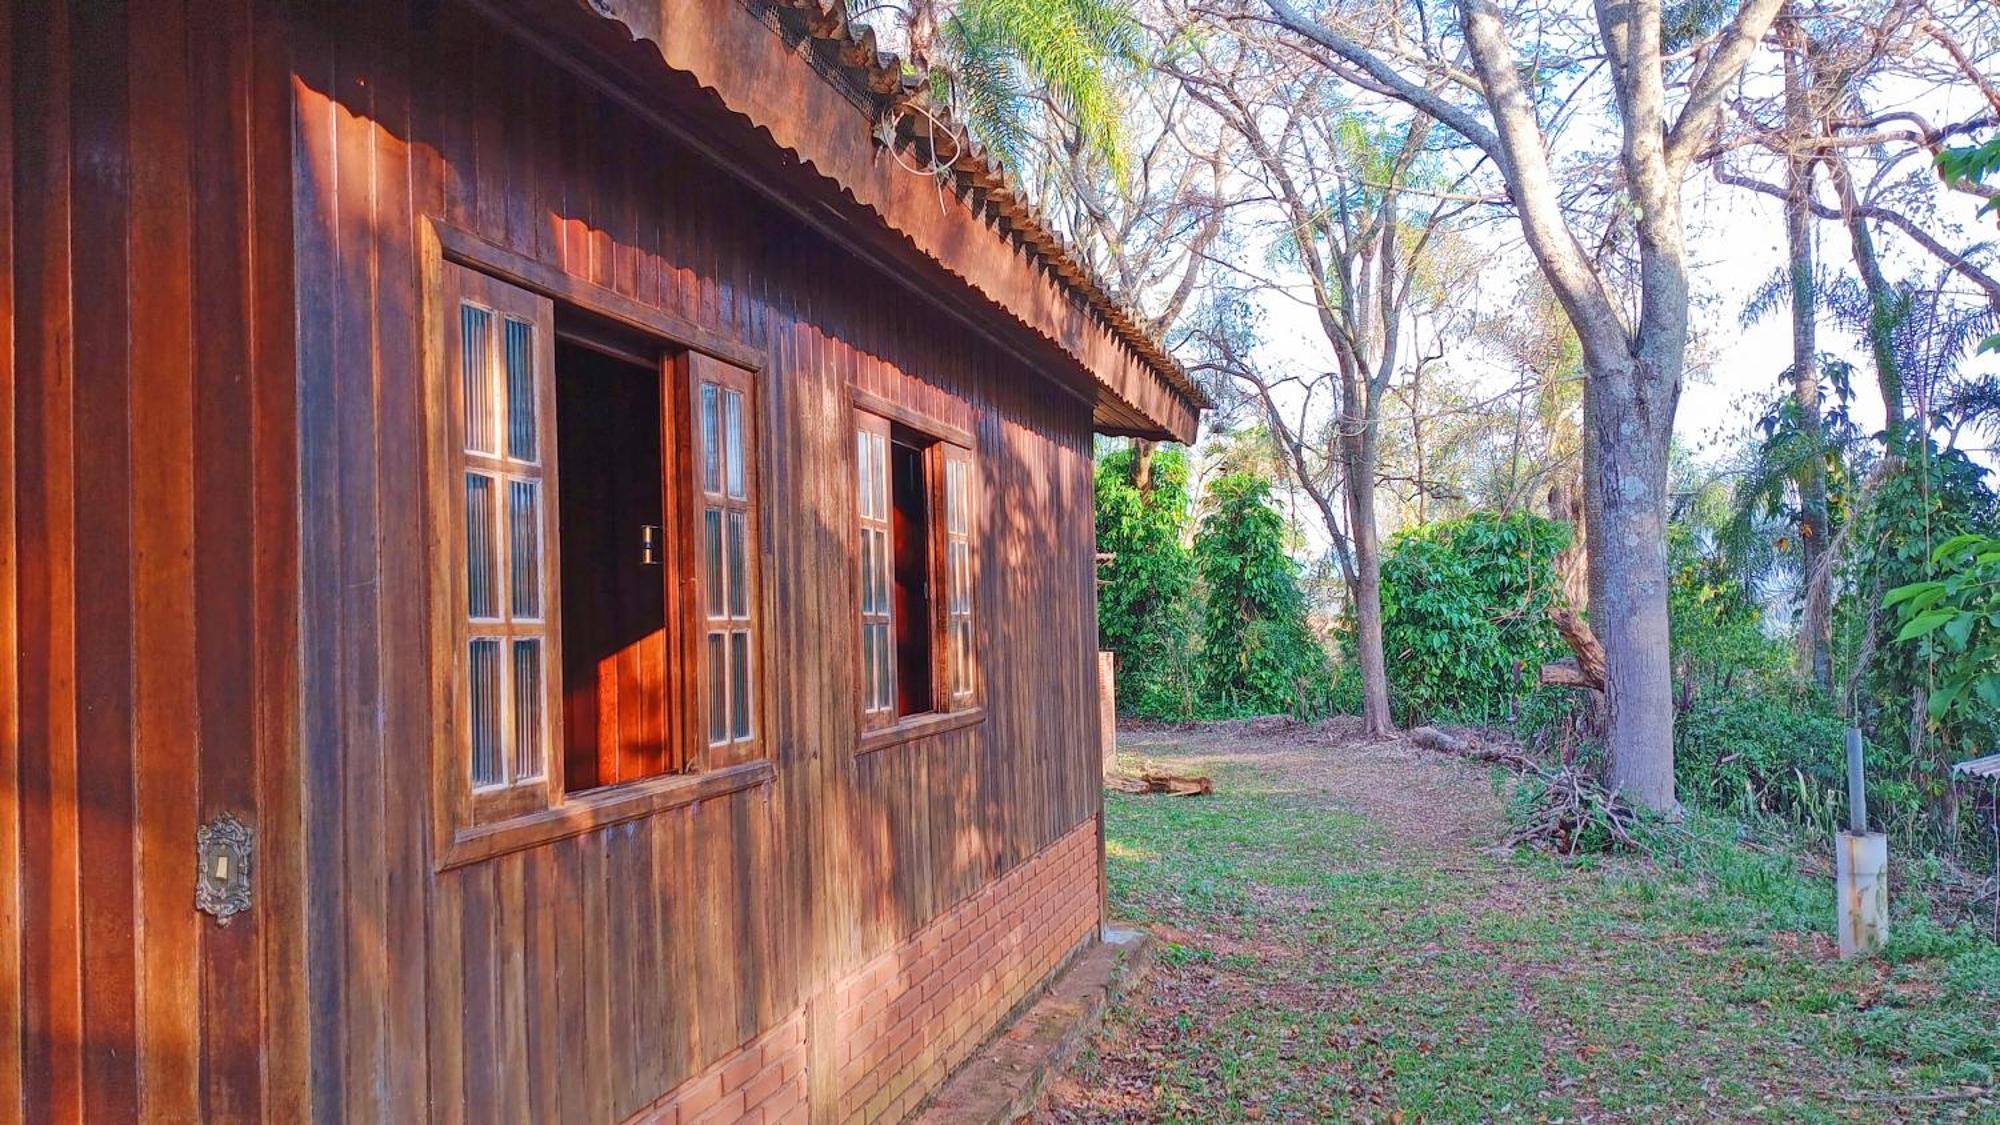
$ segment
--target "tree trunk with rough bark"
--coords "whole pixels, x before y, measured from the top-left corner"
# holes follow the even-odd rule
[[[1793,400],[1801,433],[1815,452],[1800,477],[1801,514],[1799,524],[1803,572],[1809,586],[1826,553],[1829,530],[1825,460],[1819,452],[1825,441],[1819,381],[1820,373],[1816,331],[1818,306],[1811,214],[1814,160],[1803,152],[1789,156],[1785,213],[1791,295]],[[1812,130],[1808,45],[1789,5],[1776,24],[1777,35],[1785,50],[1785,109],[1788,131],[1794,136],[1804,136]],[[1808,607],[1801,620],[1803,669],[1823,691],[1832,692],[1830,620]]]
[[[1133,482],[1134,488],[1143,495],[1150,494],[1153,482],[1153,465],[1158,443],[1147,439],[1134,439],[1134,459]]]
[[[1390,704],[1384,651],[1381,597],[1381,562],[1378,525],[1375,516],[1376,479],[1378,466],[1377,426],[1356,424],[1350,428],[1359,431],[1343,441],[1349,450],[1346,490],[1355,567],[1354,600],[1357,657],[1362,677],[1364,723],[1369,736],[1382,737],[1394,734],[1395,726]]]
[[[1658,811],[1676,809],[1672,744],[1673,709],[1668,598],[1666,467],[1677,378],[1667,387],[1637,359],[1588,383],[1585,404],[1587,452],[1599,469],[1585,478],[1592,627],[1604,649],[1606,785]]]

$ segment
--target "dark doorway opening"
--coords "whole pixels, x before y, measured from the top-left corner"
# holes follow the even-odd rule
[[[573,792],[681,769],[667,712],[666,567],[660,370],[566,340],[556,348],[556,374],[561,604],[561,649],[563,656],[563,741],[566,789]]]
[[[895,589],[896,674],[899,716],[934,711],[932,640],[933,627],[930,574],[929,483],[927,451],[898,427],[891,442],[891,491],[894,516],[892,533]]]

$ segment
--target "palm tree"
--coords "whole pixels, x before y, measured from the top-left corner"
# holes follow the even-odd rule
[[[1123,167],[1119,71],[1139,65],[1142,31],[1127,0],[854,0],[854,17],[902,37],[911,65],[928,73],[933,91],[960,116],[976,139],[1010,170],[1020,171],[1038,139],[1089,149],[1116,173]]]

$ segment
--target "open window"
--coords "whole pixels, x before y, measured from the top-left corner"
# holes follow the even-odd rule
[[[629,786],[734,766],[762,757],[755,373],[447,261],[440,276],[431,463],[437,478],[433,574],[448,665],[439,668],[450,727],[439,756],[454,828],[501,823]]]
[[[979,705],[973,597],[975,582],[975,487],[969,436],[902,416],[885,405],[878,409],[856,406],[854,449],[857,505],[856,562],[860,707],[865,746],[892,742],[897,732],[934,730],[944,720],[975,715]]]

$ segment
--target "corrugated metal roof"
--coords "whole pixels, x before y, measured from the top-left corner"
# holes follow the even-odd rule
[[[851,101],[869,100],[880,140],[892,134],[923,163],[946,169],[956,190],[1016,244],[1036,258],[1170,385],[1200,409],[1213,406],[1211,399],[1134,313],[1117,299],[1089,265],[1012,182],[1003,166],[980,147],[946,105],[932,101],[927,77],[907,71],[899,55],[878,49],[874,29],[849,19],[845,0],[738,0],[782,33],[808,37],[814,42],[806,57]]]
[[[1988,780],[2000,780],[2000,752],[1988,756],[1956,764],[1953,768],[1953,775]]]

